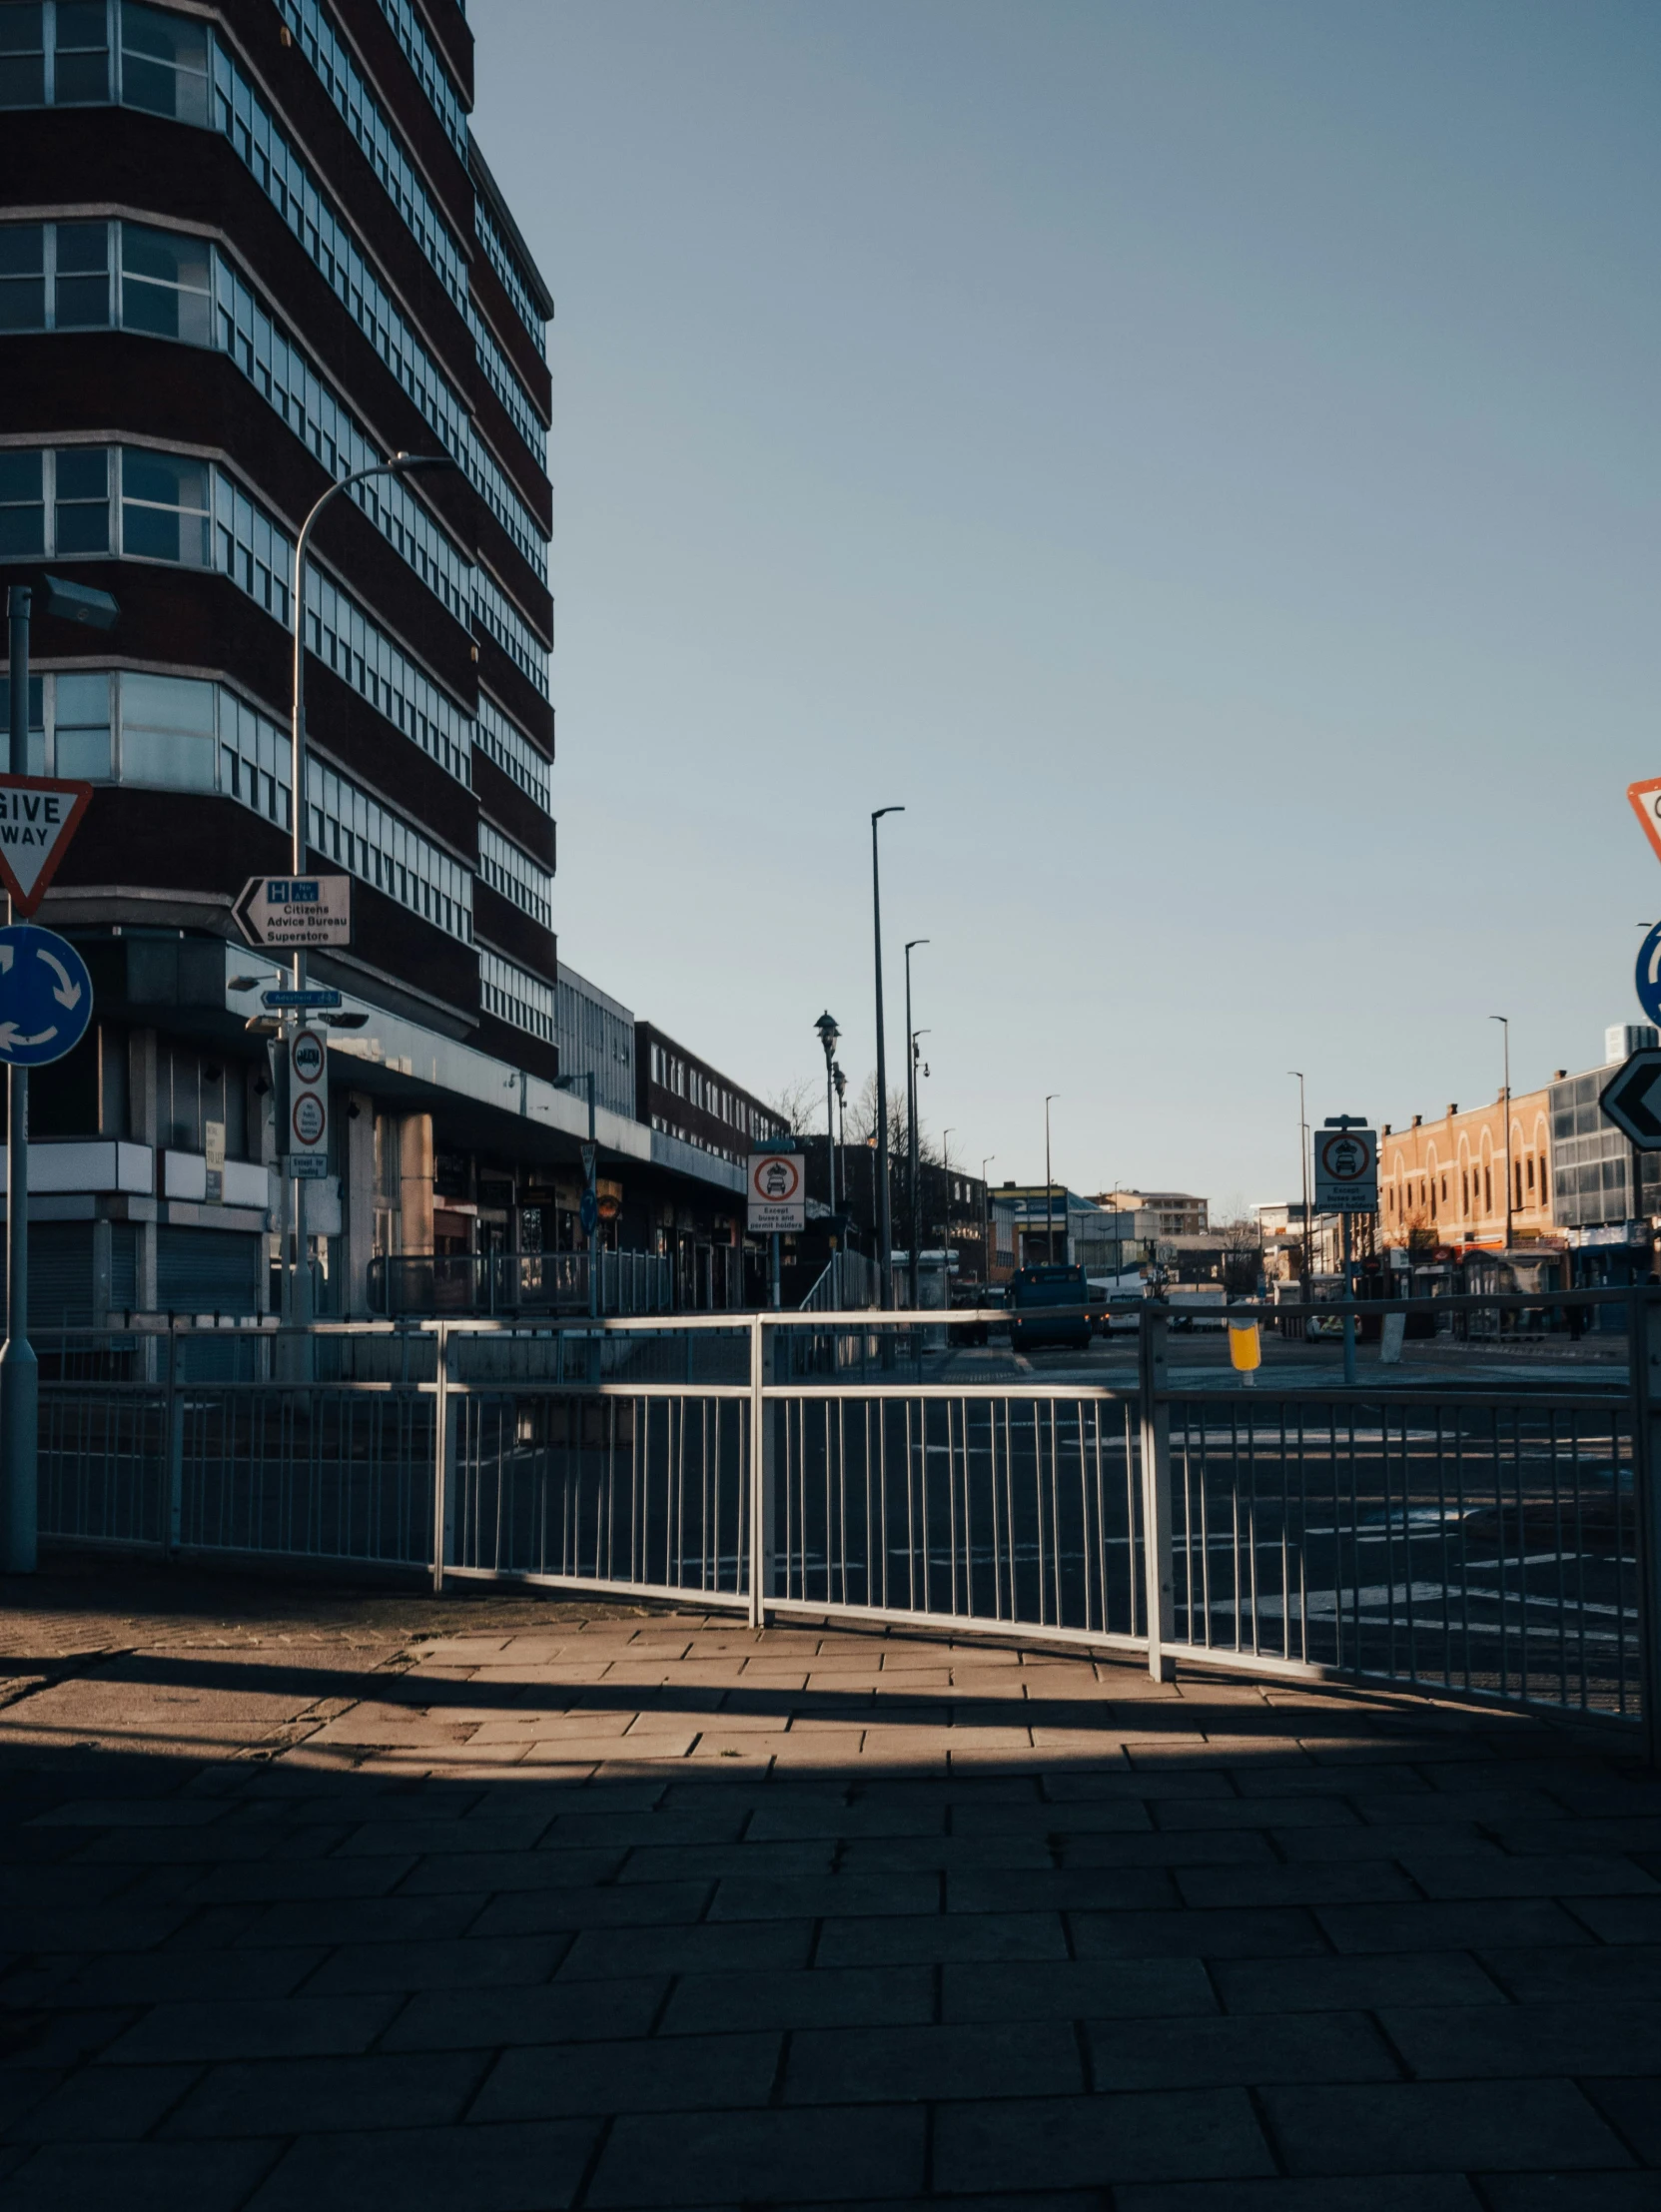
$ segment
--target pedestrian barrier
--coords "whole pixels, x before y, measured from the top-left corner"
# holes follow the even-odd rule
[[[939,1346],[940,1325],[868,1312],[676,1316],[570,1323],[321,1324],[306,1332],[180,1326],[61,1332],[42,1340],[41,1534],[49,1538],[182,1554],[245,1554],[417,1570],[445,1580],[503,1580],[741,1609],[752,1622],[803,1615],[1033,1637],[1142,1657],[1156,1676],[1215,1665],[1261,1675],[1327,1675],[1649,1726],[1656,1711],[1657,1456],[1661,1456],[1661,1295],[1623,1291],[1627,1334],[1575,1367],[1488,1347],[1438,1371],[1368,1362],[1356,1386],[1339,1385],[1316,1349],[1243,1376],[1216,1361],[1174,1364],[1169,1310],[1143,1309],[1135,1369],[1048,1378],[1010,1355]]]

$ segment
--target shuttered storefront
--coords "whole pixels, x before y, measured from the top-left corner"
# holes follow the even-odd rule
[[[259,1234],[213,1229],[194,1229],[162,1225],[157,1232],[157,1303],[159,1310],[180,1313],[254,1314],[259,1308],[258,1279],[264,1240]]]

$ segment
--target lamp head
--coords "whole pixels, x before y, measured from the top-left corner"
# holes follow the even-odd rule
[[[814,1026],[819,1036],[828,1067],[832,1061],[835,1048],[840,1036],[838,1025],[828,1011],[821,1014]]]
[[[47,574],[44,578],[46,611],[57,618],[101,630],[110,630],[120,616],[118,602],[108,593],[78,582],[74,582]]]

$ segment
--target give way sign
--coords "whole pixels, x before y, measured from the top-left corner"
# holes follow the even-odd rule
[[[30,916],[41,902],[91,801],[91,784],[3,774],[0,778],[0,877],[11,899],[15,916]]]

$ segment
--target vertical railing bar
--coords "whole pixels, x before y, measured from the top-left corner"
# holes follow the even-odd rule
[[[1088,1634],[1092,1626],[1092,1550],[1090,1528],[1088,1451],[1085,1429],[1085,1415],[1086,1401],[1081,1398],[1076,1404],[1076,1414],[1078,1438],[1081,1518],[1082,1569],[1084,1588],[1084,1628]]]
[[[1570,1442],[1575,1540],[1575,1596],[1577,1665],[1579,1677],[1579,1705],[1582,1711],[1588,1706],[1590,1665],[1587,1644],[1587,1622],[1585,1588],[1586,1529],[1582,1473],[1582,1443],[1578,1416],[1570,1413]],[[1610,1455],[1611,1501],[1616,1541],[1616,1571],[1618,1588],[1620,1465],[1619,1429],[1615,1415],[1610,1416]],[[1551,1418],[1552,1450],[1554,1462],[1559,1455],[1561,1438],[1560,1415],[1554,1408]],[[1617,1642],[1624,1641],[1617,1607]]]
[[[435,1334],[435,1366],[433,1475],[432,1586],[435,1595],[442,1595],[443,1585],[448,1469],[448,1353],[447,1324],[439,1322]]]
[[[1060,1524],[1061,1456],[1058,1403],[1053,1397],[1049,1402],[1049,1423],[1048,1488],[1051,1512],[1053,1621],[1056,1626],[1065,1625],[1065,1602],[1062,1579],[1063,1553]]]
[[[1103,1633],[1112,1633],[1112,1611],[1109,1581],[1109,1553],[1105,1513],[1105,1490],[1103,1460],[1103,1424],[1109,1401],[1097,1400],[1094,1409],[1093,1432],[1094,1478],[1100,1617]]]
[[[954,1400],[949,1398],[944,1403],[946,1427],[946,1468],[948,1501],[949,1591],[949,1610],[955,1616],[958,1612],[958,1576],[957,1505]]]
[[[1393,1502],[1387,1463],[1380,1468],[1380,1485],[1385,1555],[1385,1672],[1391,1680],[1401,1679],[1397,1658],[1396,1609],[1395,1597],[1396,1568]],[[1404,1490],[1403,1515],[1403,1533],[1407,1528]],[[1354,1457],[1354,1438],[1351,1434],[1351,1456]]]
[[[970,1408],[968,1399],[960,1400],[960,1432],[962,1448],[965,1582],[965,1612],[972,1619],[977,1613],[974,1585],[974,1555],[970,1426]]]
[[[1289,1547],[1290,1499],[1290,1478],[1286,1445],[1283,1403],[1278,1428],[1278,1446],[1280,1539],[1281,1656],[1288,1660],[1292,1657],[1291,1600],[1291,1563]]]
[[[1015,1530],[1012,1416],[1012,1397],[1005,1397],[1003,1404],[1004,1443],[1005,1523],[1008,1564],[1009,1606],[1008,1616],[1012,1621],[1018,1618],[1017,1589],[1017,1543]]]
[[[1248,1493],[1246,1525],[1247,1529],[1252,1655],[1258,1657],[1260,1646],[1259,1628],[1260,1612],[1257,1563],[1258,1551],[1257,1528],[1257,1469],[1255,1428],[1248,1415],[1246,1428]],[[1231,1408],[1231,1446],[1234,1462],[1238,1470],[1240,1460],[1241,1417],[1238,1409]]]
[[[1527,1527],[1527,1510],[1521,1454],[1521,1409],[1512,1409],[1510,1423],[1511,1435],[1512,1486],[1516,1507],[1518,1555],[1518,1595],[1519,1693],[1525,1699],[1529,1698],[1533,1664],[1532,1633],[1528,1612],[1529,1578]],[[1505,1415],[1497,1407],[1493,1416],[1497,1430]]]
[[[1569,1704],[1567,1598],[1563,1535],[1562,1496],[1555,1447],[1554,1421],[1550,1440],[1552,1448],[1545,1456],[1549,1466],[1556,1548],[1558,1671],[1559,1679],[1558,1703],[1566,1708]]]

